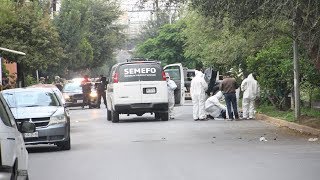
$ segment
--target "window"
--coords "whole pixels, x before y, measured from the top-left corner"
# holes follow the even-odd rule
[[[3,103],[2,102],[1,100],[0,103],[0,118],[2,121],[6,126],[10,126],[10,127],[12,126],[10,120],[10,119],[6,111]]]
[[[181,80],[181,75],[180,77],[181,71],[180,73],[180,68],[176,66],[170,66],[166,68],[165,71],[167,73],[169,73],[170,77],[170,79],[175,80]]]
[[[5,93],[3,94],[7,102],[11,108],[23,107],[27,107],[46,106],[59,106],[60,104],[55,95],[53,92],[33,91],[20,91],[22,92],[9,93]]]

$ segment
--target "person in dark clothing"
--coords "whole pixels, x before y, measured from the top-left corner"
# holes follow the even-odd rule
[[[104,102],[106,108],[107,106],[106,95],[106,91],[105,91],[107,88],[107,82],[106,77],[105,77],[102,75],[100,75],[99,83],[97,85],[96,90],[97,88],[98,97],[97,108],[100,108],[101,103],[101,99],[102,97]]]
[[[235,79],[235,78],[230,77],[231,74],[229,73],[228,72],[226,76],[221,83],[220,88],[224,95],[227,107],[228,115],[230,120],[237,119],[239,119],[239,116],[237,108],[236,90],[238,87],[238,85]],[[233,110],[232,112],[231,107],[232,105]]]
[[[83,101],[82,108],[84,108],[84,106],[88,105],[90,109],[91,107],[90,100],[91,86],[91,82],[89,78],[90,77],[86,75],[85,74],[84,79],[81,83],[82,90],[83,96]]]

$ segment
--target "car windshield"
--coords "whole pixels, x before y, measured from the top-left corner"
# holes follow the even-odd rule
[[[79,83],[74,82],[72,83],[68,83],[64,86],[63,91],[64,92],[82,92],[82,89],[80,85],[80,81]]]
[[[60,105],[54,93],[41,91],[23,91],[21,92],[5,93],[3,94],[5,98],[5,99],[11,108],[24,107],[29,107],[48,106],[58,106]]]

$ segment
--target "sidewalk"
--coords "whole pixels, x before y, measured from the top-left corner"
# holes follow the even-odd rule
[[[256,119],[268,122],[269,123],[273,124],[280,127],[286,127],[293,130],[306,134],[314,135],[320,137],[320,129],[317,129],[302,125],[296,123],[290,122],[283,120],[267,116],[263,114],[256,114]]]

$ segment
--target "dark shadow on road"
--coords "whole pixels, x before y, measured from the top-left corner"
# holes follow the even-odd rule
[[[130,117],[127,119],[121,119],[121,117],[119,123],[130,123],[145,122],[152,122],[161,121],[159,120],[154,119],[156,118],[148,117],[136,117],[130,118]]]
[[[43,153],[54,152],[61,151],[59,147],[52,145],[41,146],[35,145],[33,146],[27,146],[27,149],[28,153]]]

